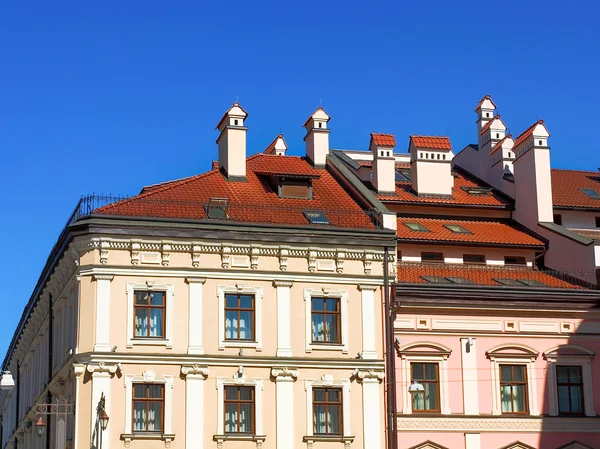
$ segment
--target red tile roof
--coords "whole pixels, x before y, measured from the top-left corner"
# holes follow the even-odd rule
[[[435,218],[411,217],[397,217],[397,237],[404,241],[422,241],[480,243],[495,245],[533,246],[544,247],[544,242],[520,229],[515,225],[506,220],[471,219]],[[419,223],[430,231],[428,232],[412,231],[405,223]],[[459,225],[471,233],[455,233],[449,230],[445,225]]]
[[[570,170],[556,169],[552,169],[551,173],[553,202],[554,207],[575,207],[600,209],[600,200],[595,200],[590,197],[579,189],[585,188],[592,189],[600,193],[600,172]]]
[[[500,115],[496,115],[488,122],[484,126],[480,132],[480,135],[484,134],[491,126],[496,119],[501,120],[500,117]]]
[[[506,140],[510,138],[512,139],[512,135],[510,134],[508,134],[502,139],[494,145],[490,151],[490,154],[492,154],[498,150],[502,148],[502,146]]]
[[[591,230],[575,229],[571,229],[571,231],[588,238],[595,240],[600,240],[600,230],[595,230],[589,229]]]
[[[280,133],[267,147],[264,152],[266,154],[274,154],[275,150],[275,147],[278,139],[281,138],[284,142],[285,145],[285,140],[282,133]]]
[[[476,111],[479,109],[485,100],[488,100],[494,105],[492,106],[497,107],[495,103],[492,100],[490,95],[485,95],[480,101],[476,107],[475,110]]]
[[[452,148],[449,138],[445,136],[430,136],[410,135],[410,139],[413,143],[415,147],[419,148],[434,149],[438,149],[451,150]]]
[[[395,138],[393,134],[373,133],[371,133],[371,138],[377,146],[384,146],[395,147],[396,143]]]
[[[94,214],[116,215],[121,216],[200,220],[207,218],[204,207],[211,198],[229,198],[228,217],[234,221],[252,223],[265,223],[283,225],[310,226],[302,211],[321,210],[333,226],[348,228],[374,229],[371,219],[340,185],[326,169],[315,169],[304,158],[289,156],[280,156],[257,154],[247,159],[247,181],[233,182],[227,181],[218,169],[177,181],[169,182],[131,198],[95,210]],[[316,176],[312,182],[314,199],[281,198],[273,190],[266,179],[256,173],[269,169],[279,172],[299,172]]]
[[[519,279],[534,280],[545,284],[545,286],[555,288],[568,288],[577,289],[582,287],[558,278],[546,272],[536,271],[526,267],[520,268],[516,268],[481,266],[469,266],[438,264],[416,263],[399,263],[397,269],[397,278],[399,283],[409,283],[428,284],[428,282],[421,277],[424,276],[438,276],[443,278],[450,277],[463,277],[478,285],[502,287],[502,284],[493,279],[509,279],[514,280]],[[530,287],[523,285],[522,289],[530,289]]]
[[[514,147],[516,147],[519,145],[532,135],[533,131],[538,124],[544,125],[544,121],[543,120],[539,120],[532,125],[516,138]]]

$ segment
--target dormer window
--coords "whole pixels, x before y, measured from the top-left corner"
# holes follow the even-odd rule
[[[282,198],[299,198],[312,199],[312,185],[311,180],[307,179],[296,179],[292,178],[280,177],[278,183],[278,195]]]

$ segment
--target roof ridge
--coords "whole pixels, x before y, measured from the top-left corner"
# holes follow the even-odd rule
[[[543,119],[539,119],[541,120],[538,120],[529,127],[519,135],[515,141],[515,147],[517,146],[524,141],[526,137],[528,137],[530,133],[532,133],[534,128],[539,124],[541,124],[545,126],[544,123]]]
[[[598,176],[600,176],[600,172],[599,171],[583,170],[578,169],[558,168],[551,168],[551,170],[558,171],[570,171],[583,173],[587,173],[594,174]]]

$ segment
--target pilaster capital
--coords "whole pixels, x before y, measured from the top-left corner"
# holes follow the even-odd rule
[[[189,375],[200,375],[205,378],[208,376],[210,369],[207,365],[193,364],[191,365],[183,365],[181,368],[181,373],[185,378]]]
[[[290,382],[294,382],[298,377],[298,369],[290,367],[276,367],[271,369],[271,376],[274,377],[276,382],[283,382],[287,381]]]
[[[114,275],[112,274],[93,274],[93,280],[97,281],[99,280],[103,280],[112,281],[114,277]]]
[[[90,373],[95,374],[104,373],[112,375],[116,373],[120,368],[121,364],[116,362],[107,362],[101,361],[99,362],[91,362],[87,364],[86,370]]]
[[[358,288],[360,291],[374,291],[378,289],[380,287],[377,285],[360,284],[359,283]]]
[[[375,382],[379,383],[385,378],[385,373],[383,369],[374,369],[370,368],[368,369],[360,368],[355,369],[355,376],[358,383],[364,383]]]
[[[273,282],[273,286],[276,287],[292,287],[293,283],[293,281],[289,280],[274,280]]]
[[[81,375],[85,373],[86,368],[84,364],[82,364],[74,363],[72,366],[72,372],[74,376],[76,379],[80,377]]]
[[[203,284],[206,282],[206,278],[204,277],[186,277],[185,279],[186,283],[190,284],[194,283],[199,284]]]

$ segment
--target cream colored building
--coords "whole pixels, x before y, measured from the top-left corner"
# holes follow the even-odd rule
[[[84,198],[57,242],[20,322],[2,368],[11,372],[17,386],[0,394],[1,447],[30,448],[65,448],[265,448],[383,448],[385,443],[383,312],[384,250],[395,246],[395,232],[382,230],[377,211],[366,212],[346,191],[344,177],[328,155],[328,115],[320,108],[306,121],[308,158],[287,156],[282,135],[263,153],[246,158],[246,112],[236,103],[219,121],[219,162],[207,173],[142,189],[140,195],[124,200]],[[55,414],[40,414],[36,404],[46,403],[49,391]],[[103,397],[109,423],[103,431],[98,418]],[[36,435],[36,423],[41,415],[47,424],[44,436]],[[52,337],[52,376],[48,381],[49,333]],[[47,311],[52,303],[52,326]]]

